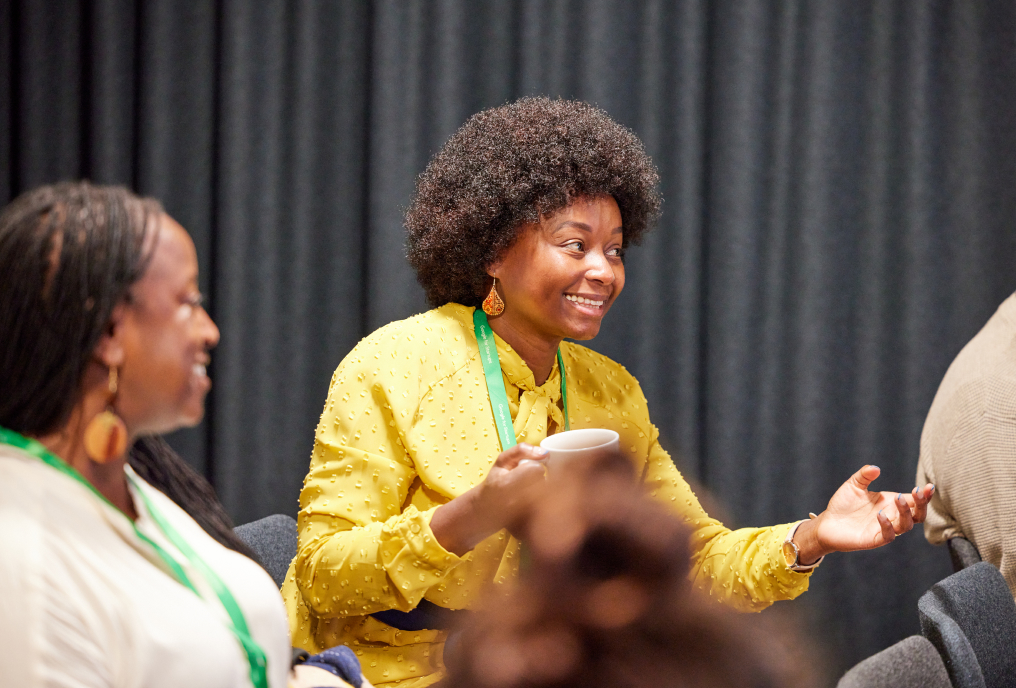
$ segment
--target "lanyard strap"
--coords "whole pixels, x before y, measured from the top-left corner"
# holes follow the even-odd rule
[[[252,639],[242,611],[229,590],[218,575],[213,571],[156,508],[142,487],[132,478],[132,482],[153,520],[167,538],[202,576],[216,594],[231,620],[230,630],[240,643],[250,665],[250,677],[254,688],[267,688],[266,656],[260,646]],[[31,454],[47,465],[74,479],[90,490],[95,496],[118,512],[122,513],[78,471],[44,447],[40,442],[0,426],[0,444],[8,444]],[[178,562],[158,544],[138,529],[136,523],[128,519],[137,537],[148,545],[168,567],[178,581],[196,595],[202,597]]]
[[[493,332],[490,327],[486,314],[478,307],[473,313],[474,327],[489,396],[502,451],[516,445],[515,435],[507,396]],[[561,351],[558,347],[557,358],[561,381],[561,391],[566,431],[570,428],[567,399],[565,371]]]
[[[570,431],[570,423],[569,419],[565,371],[560,345],[557,352],[557,359],[560,373],[561,383],[560,385],[561,389],[562,404],[565,423],[565,431]]]
[[[171,525],[155,507],[146,493],[134,483],[152,518],[170,541],[190,562],[198,571],[215,593],[230,619],[232,633],[241,644],[250,666],[250,677],[255,688],[267,688],[267,662],[265,653],[259,645],[253,640],[242,611],[226,585],[214,570],[209,567],[191,546]]]

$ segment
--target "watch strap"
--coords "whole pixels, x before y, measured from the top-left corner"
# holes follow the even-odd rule
[[[809,565],[804,565],[800,564],[800,549],[793,539],[800,525],[807,519],[796,522],[790,529],[784,543],[792,548],[795,554],[794,563],[787,565],[792,571],[799,572],[808,572],[813,570],[821,564],[825,557],[825,554],[815,562]]]

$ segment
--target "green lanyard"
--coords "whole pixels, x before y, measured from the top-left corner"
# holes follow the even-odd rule
[[[476,308],[473,315],[475,333],[497,430],[499,437],[502,451],[516,445],[515,435],[494,336],[486,315],[482,309]],[[561,381],[561,391],[566,431],[570,429],[567,400],[565,370],[561,351],[558,347],[557,358]]]
[[[130,478],[153,520],[167,538],[202,576],[218,597],[231,621],[231,631],[240,643],[250,665],[250,677],[254,688],[267,688],[267,661],[264,651],[252,638],[241,610],[231,593],[221,579],[201,558],[155,507],[141,486]],[[74,468],[48,450],[40,442],[0,426],[0,444],[7,444],[26,451],[51,467],[80,482],[102,501],[117,511],[116,507]],[[160,546],[139,530],[134,522],[130,521],[137,537],[150,546],[171,571],[177,580],[196,595],[202,597],[179,563]]]

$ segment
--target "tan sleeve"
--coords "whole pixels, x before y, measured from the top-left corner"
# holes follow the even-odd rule
[[[1000,568],[1011,588],[1016,589],[1016,531],[1011,525],[1016,522],[1016,446],[1016,418],[999,405],[988,404],[989,409],[959,426],[942,455],[934,461],[936,492],[926,527],[926,534],[931,542],[940,542],[951,537],[962,536],[972,541],[983,559]]]
[[[929,543],[937,545],[952,537],[965,537],[943,500],[936,475],[933,453],[929,443],[922,442],[920,456],[917,469],[915,485],[922,486],[930,483],[936,486],[936,490],[928,506],[928,510],[924,526],[924,534]]]

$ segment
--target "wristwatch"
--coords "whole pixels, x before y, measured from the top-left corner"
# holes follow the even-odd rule
[[[782,548],[788,568],[796,572],[807,572],[812,570],[819,566],[824,559],[825,554],[812,564],[808,565],[800,565],[800,549],[793,539],[800,525],[806,521],[802,520],[796,523],[790,530],[783,544]],[[813,518],[812,514],[808,514]]]

